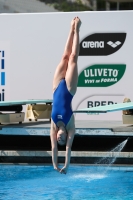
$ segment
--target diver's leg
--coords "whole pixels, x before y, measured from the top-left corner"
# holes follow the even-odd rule
[[[67,71],[66,74],[66,81],[68,89],[72,95],[74,95],[76,91],[77,87],[78,75],[77,63],[79,52],[79,30],[81,23],[80,19],[77,17],[75,20],[75,26],[74,35],[73,39],[72,52],[69,58]]]
[[[60,62],[55,71],[53,82],[53,90],[55,90],[56,89],[58,85],[61,80],[61,79],[65,78],[66,73],[68,65],[69,58],[71,54],[72,50],[73,39],[74,35],[75,22],[75,18],[71,21],[71,25],[69,33],[65,47],[63,55]]]

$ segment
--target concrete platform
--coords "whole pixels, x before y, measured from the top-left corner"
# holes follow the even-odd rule
[[[106,165],[110,166],[113,165],[117,165],[119,164],[120,166],[124,165],[129,166],[129,165],[133,167],[133,152],[88,152],[72,151],[71,156],[71,164],[85,164],[102,165]],[[0,151],[0,163],[37,163],[52,164],[52,152],[50,151]],[[58,158],[58,162],[60,163],[64,163],[65,161],[65,151],[59,151]]]
[[[75,123],[76,129],[76,133],[74,134],[91,135],[112,135],[133,136],[133,125],[126,125],[121,122],[123,121],[93,121],[88,120],[84,121],[76,121]],[[36,122],[34,121],[31,122],[27,121],[26,121],[21,124],[17,123],[11,124],[5,124],[0,126],[0,136],[1,134],[4,135],[49,135],[50,133],[50,121],[48,120],[40,120]]]
[[[99,152],[95,151],[90,152],[82,151],[72,151],[71,156],[72,157],[101,157],[99,158],[104,157],[112,158],[114,157],[127,158],[125,157],[129,158],[132,158],[133,160],[133,152]],[[0,150],[0,156],[4,157],[5,156],[19,156],[34,157],[34,156],[39,157],[47,157],[52,156],[52,152],[50,151],[7,151],[2,150],[1,152]],[[65,151],[59,151],[58,156],[60,157],[64,157],[65,155]]]
[[[132,126],[133,125],[126,125],[121,122],[123,121],[115,121],[111,120],[113,121],[106,120],[108,121],[92,120],[76,120],[75,123],[76,128],[110,128],[108,129],[116,128],[120,128]],[[5,127],[3,126],[10,127],[32,127],[49,128],[50,126],[50,121],[48,120],[40,120],[36,121],[30,121],[32,122],[26,121],[21,124],[17,124],[19,123],[1,125],[0,127]]]
[[[123,121],[91,121],[76,121],[76,131],[72,147],[71,163],[90,164],[94,164],[100,159],[106,158],[110,159],[115,158],[114,164],[125,165],[133,165],[133,125],[126,125],[121,122]],[[32,122],[27,121],[21,124],[5,124],[0,126],[0,163],[52,163],[51,153],[50,130],[50,121],[46,120],[40,120],[36,122],[32,121]],[[65,147],[60,146],[58,147],[59,155],[59,162],[64,164]],[[127,139],[128,137],[128,141],[124,147],[121,152],[116,151],[111,153],[111,149],[112,149]]]

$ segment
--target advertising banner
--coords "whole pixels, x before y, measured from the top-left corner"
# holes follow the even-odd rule
[[[60,61],[64,51],[65,45],[69,31],[71,20],[78,15],[82,22],[79,34],[80,34],[80,49],[78,61],[78,79],[77,92],[74,97],[72,106],[73,110],[85,108],[102,105],[107,105],[124,102],[123,101],[126,96],[133,101],[132,87],[133,83],[133,68],[132,64],[133,40],[133,29],[129,22],[130,22],[133,17],[133,11],[109,12],[76,12],[64,13],[66,12],[27,14],[6,14],[0,16],[1,35],[0,46],[0,60],[1,64],[0,69],[1,84],[0,89],[0,97],[1,101],[6,100],[41,99],[52,99],[53,95],[52,86],[53,78],[55,70]],[[122,111],[96,115],[78,114],[75,115],[77,120],[122,120]]]
[[[4,101],[10,99],[10,43],[7,41],[0,41],[0,101]]]

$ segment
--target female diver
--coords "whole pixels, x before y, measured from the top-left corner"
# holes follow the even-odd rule
[[[79,52],[79,30],[81,23],[79,17],[75,17],[71,22],[70,30],[66,44],[65,48],[64,53],[60,62],[56,69],[54,76],[53,83],[53,103],[51,117],[51,127],[50,134],[52,150],[52,160],[55,171],[56,170],[62,173],[66,174],[69,166],[71,153],[71,148],[74,137],[75,131],[75,123],[74,116],[72,111],[71,104],[74,95],[75,95],[77,87],[78,75],[77,63]],[[58,166],[58,162],[57,160],[58,154],[57,141],[59,145],[66,145],[66,149],[65,162],[64,166],[61,170]]]

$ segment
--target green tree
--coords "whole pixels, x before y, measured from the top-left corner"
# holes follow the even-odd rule
[[[47,4],[51,5],[56,9],[60,11],[68,12],[77,11],[87,11],[92,10],[87,6],[82,4],[81,0],[77,0],[76,2],[70,2],[69,0],[69,2],[66,0],[39,0]]]

